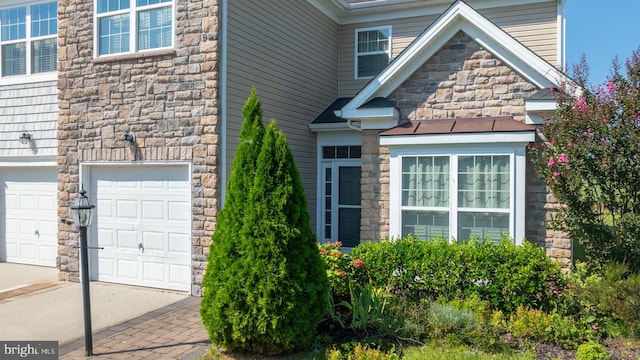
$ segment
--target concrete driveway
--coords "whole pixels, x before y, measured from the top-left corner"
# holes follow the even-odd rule
[[[51,268],[5,263],[0,263],[0,339],[4,341],[21,340],[59,341],[61,346],[84,336],[83,308],[81,283],[57,282],[57,269]],[[137,317],[187,298],[188,294],[147,288],[128,286],[97,282],[91,282],[90,286],[93,333]]]

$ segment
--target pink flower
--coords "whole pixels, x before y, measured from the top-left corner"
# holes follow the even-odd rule
[[[590,138],[593,138],[594,134],[591,130],[586,130],[585,133],[586,136]]]
[[[587,104],[585,98],[582,96],[581,96],[574,100],[574,106],[582,112],[586,112],[587,108]]]
[[[603,119],[602,122],[604,124],[608,123],[608,120],[607,119]]]
[[[364,263],[361,259],[357,258],[352,261],[352,266],[355,268],[359,269],[364,267]]]
[[[567,147],[571,148],[572,146],[573,145],[571,141],[569,141],[567,145]]]
[[[609,95],[613,95],[615,92],[617,88],[617,85],[615,83],[611,82],[608,82],[606,86],[609,93]]]
[[[343,270],[339,269],[336,272],[339,277],[343,277],[347,275],[346,274]]]
[[[552,156],[550,156],[550,157],[547,164],[548,167],[552,167],[555,163],[554,157]]]
[[[599,328],[600,327],[596,324],[592,325],[592,327],[593,330],[598,330]]]
[[[601,137],[600,140],[601,143],[605,143],[606,141],[607,140],[603,137]]]
[[[566,154],[563,153],[558,157],[557,162],[560,164],[565,163],[569,163],[569,160]]]
[[[560,175],[560,173],[558,172],[553,172],[552,177],[552,179],[556,179],[555,178]]]

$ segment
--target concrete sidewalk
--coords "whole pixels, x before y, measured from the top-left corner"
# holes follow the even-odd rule
[[[205,353],[209,347],[209,341],[199,316],[200,298],[190,297],[183,293],[147,288],[96,282],[90,282],[92,322],[93,348],[95,357],[103,359],[194,359]],[[60,342],[60,359],[85,359],[83,308],[81,284],[57,281],[57,269],[16,264],[0,263],[0,340],[48,340]]]

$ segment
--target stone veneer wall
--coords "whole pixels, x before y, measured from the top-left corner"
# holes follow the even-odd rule
[[[395,101],[400,111],[401,121],[446,118],[457,118],[503,116],[513,116],[516,120],[525,121],[525,99],[537,91],[537,87],[515,72],[463,32],[459,32],[387,98]],[[376,240],[388,237],[389,197],[389,152],[387,148],[378,146],[378,132],[371,130],[362,132],[362,207],[361,240]],[[545,184],[535,177],[530,161],[527,170],[526,236],[531,241],[545,247],[549,256],[559,259],[563,266],[568,266],[570,259],[570,243],[562,234],[545,229],[544,222],[550,210],[557,206],[552,196],[548,195]],[[380,184],[375,184],[375,179],[380,179]]]
[[[75,199],[79,189],[79,166],[82,162],[139,161],[148,162],[174,160],[192,162],[192,295],[200,295],[200,288],[211,236],[214,231],[219,192],[217,175],[219,146],[218,109],[219,105],[218,82],[218,44],[219,0],[178,0],[176,6],[176,21],[175,48],[95,59],[94,55],[93,0],[60,0],[58,4],[58,83],[59,93],[58,144],[58,266],[61,280],[78,281],[78,234],[68,214],[68,209]],[[134,151],[125,148],[121,139],[128,130],[137,135]]]
[[[389,234],[389,152],[388,148],[379,145],[379,140],[378,131],[374,130],[362,130],[361,164],[361,203],[362,207],[361,214],[361,230],[360,235],[361,241],[376,241],[387,238]]]

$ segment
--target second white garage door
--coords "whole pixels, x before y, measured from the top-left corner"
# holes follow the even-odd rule
[[[22,168],[0,168],[0,260],[9,262],[56,267],[57,245],[57,211],[56,207],[57,175],[55,167],[26,167]]]
[[[97,238],[101,250],[90,250],[92,279],[96,280],[184,291],[189,291],[191,280],[191,210],[189,173],[187,166],[92,166],[90,172],[91,180],[90,195],[96,206],[96,216],[92,234]]]

